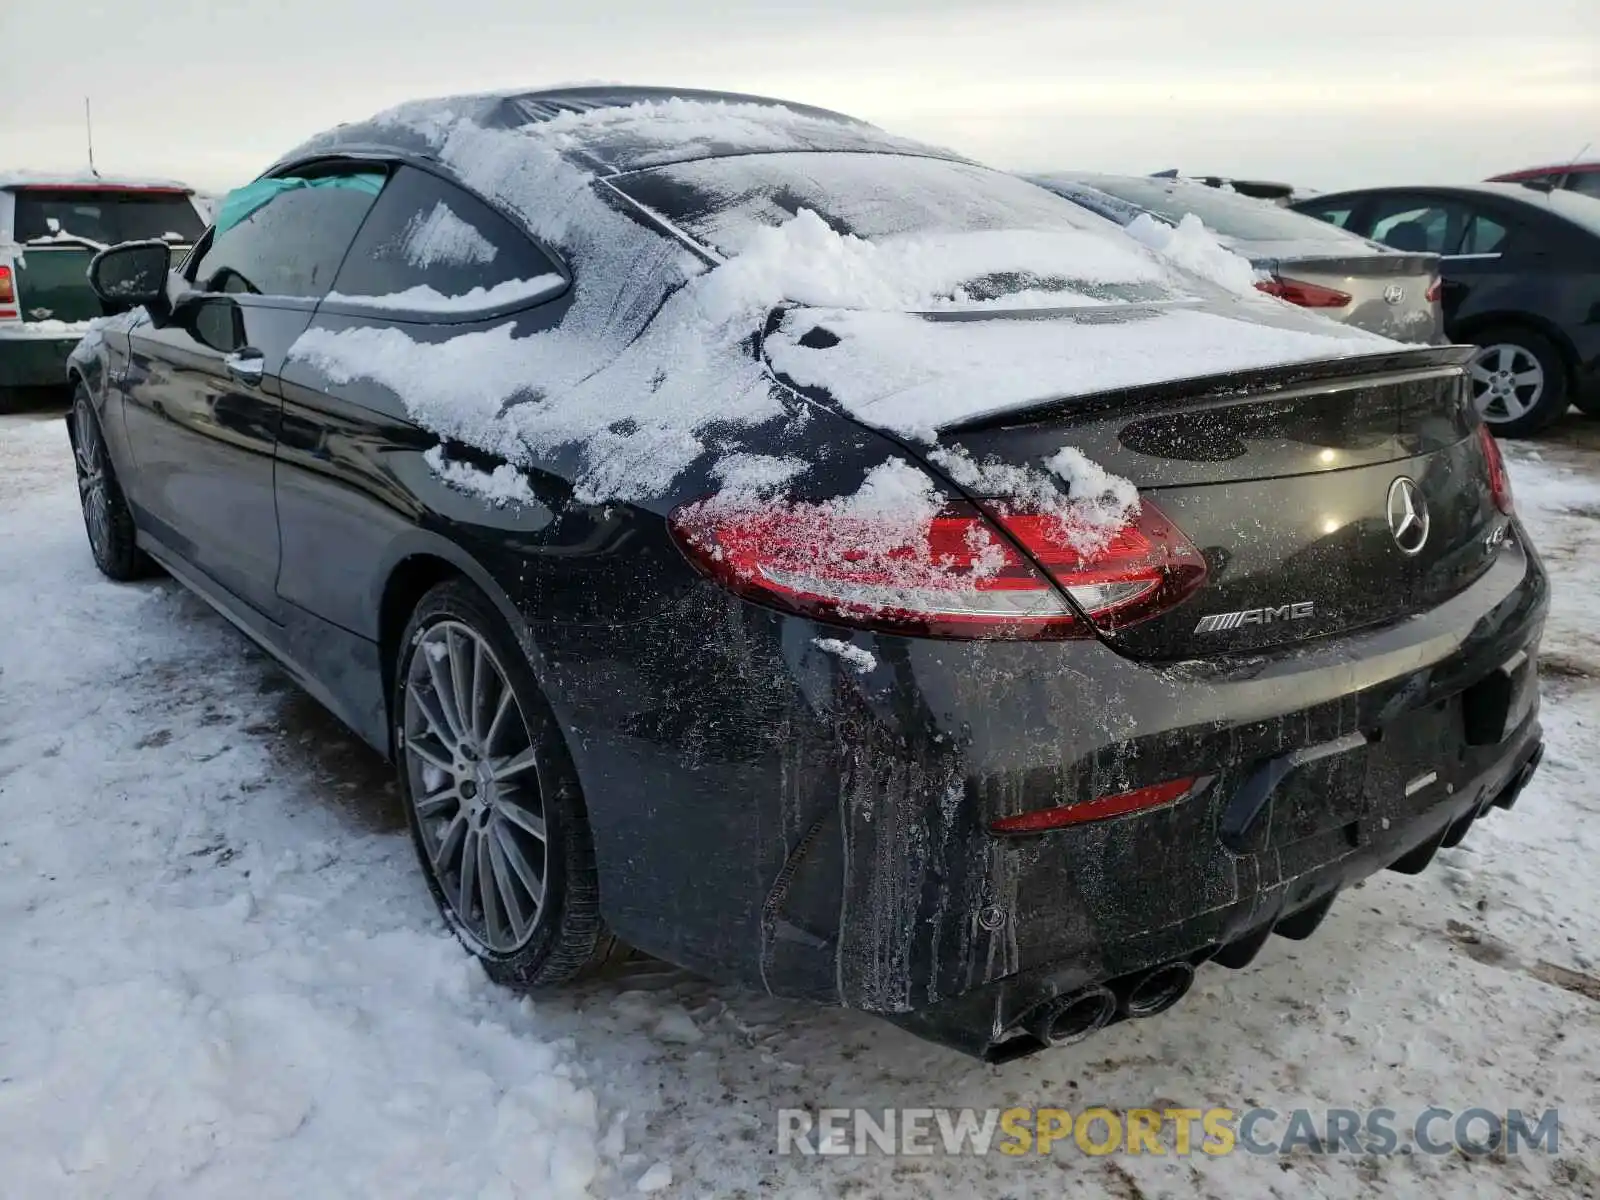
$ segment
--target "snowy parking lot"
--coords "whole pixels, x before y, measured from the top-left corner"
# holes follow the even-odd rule
[[[1508,447],[1519,507],[1555,579],[1543,664],[1546,765],[1512,814],[1495,812],[1421,876],[1382,875],[1343,895],[1312,941],[1274,941],[1247,971],[1205,967],[1187,1001],[1164,1017],[1118,1025],[1086,1043],[996,1069],[922,1042],[880,1021],[729,990],[645,960],[562,996],[524,999],[493,986],[444,930],[413,857],[387,769],[206,606],[169,580],[119,587],[97,574],[83,534],[63,422],[50,415],[0,417],[0,1197],[571,1197],[628,1195],[937,1197],[1174,1196],[1593,1196],[1600,1184],[1600,423],[1571,417],[1548,440]],[[1087,1156],[1068,1146],[1049,1157],[780,1157],[776,1113],[790,1107],[1094,1105],[1132,1107],[1560,1109],[1559,1156]]]

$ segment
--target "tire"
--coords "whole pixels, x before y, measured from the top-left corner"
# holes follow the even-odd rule
[[[543,698],[524,653],[500,613],[481,591],[462,579],[436,585],[419,601],[398,647],[393,698],[395,757],[409,828],[429,888],[450,928],[496,982],[522,989],[552,988],[590,973],[624,951],[602,922],[592,839],[578,781],[557,722]],[[464,881],[469,846],[473,865]]]
[[[1496,437],[1521,438],[1538,433],[1563,414],[1568,406],[1567,366],[1556,346],[1540,333],[1525,327],[1512,326],[1483,329],[1472,338],[1480,350],[1468,369],[1474,400]]]
[[[135,524],[118,481],[98,419],[84,384],[76,385],[71,413],[71,437],[80,502],[91,551],[99,571],[113,581],[128,582],[153,574],[155,564],[136,544]]]

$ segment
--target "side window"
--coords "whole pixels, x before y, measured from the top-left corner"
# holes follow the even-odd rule
[[[458,302],[490,304],[537,298],[562,284],[559,269],[526,234],[477,198],[450,183],[424,171],[402,166],[386,187],[360,231],[332,290],[341,298],[362,298],[417,309],[460,307]]]
[[[259,180],[224,197],[211,238],[189,277],[202,290],[212,292],[318,298],[327,293],[356,233],[384,184],[384,176],[368,167],[357,170]]]
[[[1342,228],[1346,228],[1354,210],[1353,204],[1345,203],[1331,206],[1309,206],[1298,208],[1301,212]]]
[[[1398,250],[1413,252],[1452,253],[1459,239],[1464,216],[1453,204],[1427,202],[1405,197],[1386,197],[1377,201],[1373,214],[1371,237]]]

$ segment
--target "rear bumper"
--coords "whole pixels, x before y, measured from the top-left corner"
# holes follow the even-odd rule
[[[1297,861],[1276,880],[1216,908],[1195,912],[1165,926],[1133,933],[1079,956],[1021,971],[937,1005],[890,1017],[919,1035],[998,1062],[1047,1048],[1024,1029],[1027,1016],[1056,1000],[1069,998],[1094,985],[1105,985],[1120,1002],[1111,1021],[1129,1016],[1125,1000],[1149,970],[1172,962],[1197,967],[1211,961],[1233,969],[1247,967],[1274,933],[1297,941],[1312,936],[1342,889],[1386,868],[1407,874],[1421,873],[1440,849],[1461,842],[1474,822],[1496,807],[1511,808],[1543,758],[1539,722],[1531,713],[1476,775],[1421,808],[1388,802],[1396,798],[1377,789],[1367,795],[1367,814],[1341,828],[1293,847]]]
[[[0,387],[18,387],[65,384],[67,379],[66,364],[73,349],[81,339],[82,334],[77,332],[66,334],[33,330],[25,326],[7,328],[0,324]]]
[[[1175,961],[1241,960],[1249,942],[1344,886],[1450,834],[1501,796],[1538,745],[1536,651],[1547,605],[1547,577],[1518,530],[1488,573],[1444,605],[1395,625],[1267,656],[1157,666],[1133,661],[1098,643],[942,642],[846,632],[744,604],[707,586],[673,615],[622,629],[535,630],[535,662],[570,740],[591,815],[606,920],[633,945],[711,975],[794,997],[861,1008],[973,1053],[992,1054],[1039,1001]],[[995,818],[1192,775],[1210,783],[1164,808],[1027,838],[993,837]],[[816,638],[844,638],[875,657],[864,674],[816,646]],[[1341,747],[1282,772],[1261,797],[1261,773],[1306,747]]]

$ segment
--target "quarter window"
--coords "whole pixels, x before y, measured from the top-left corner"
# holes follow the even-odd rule
[[[319,298],[329,291],[354,237],[383,185],[383,176],[365,167],[346,171],[322,172],[313,178],[294,177],[276,181],[259,181],[224,198],[218,214],[218,225],[190,277],[205,292]]]
[[[1457,253],[1465,255],[1495,253],[1503,250],[1507,232],[1506,226],[1482,214],[1472,216],[1467,222]]]
[[[402,165],[387,186],[357,236],[333,289],[337,299],[368,300],[399,308],[445,311],[541,298],[562,285],[562,278],[555,264],[527,235],[469,192],[424,171]]]
[[[1348,204],[1316,207],[1312,206],[1298,208],[1304,214],[1326,222],[1342,228],[1346,228],[1353,212],[1353,206]]]

